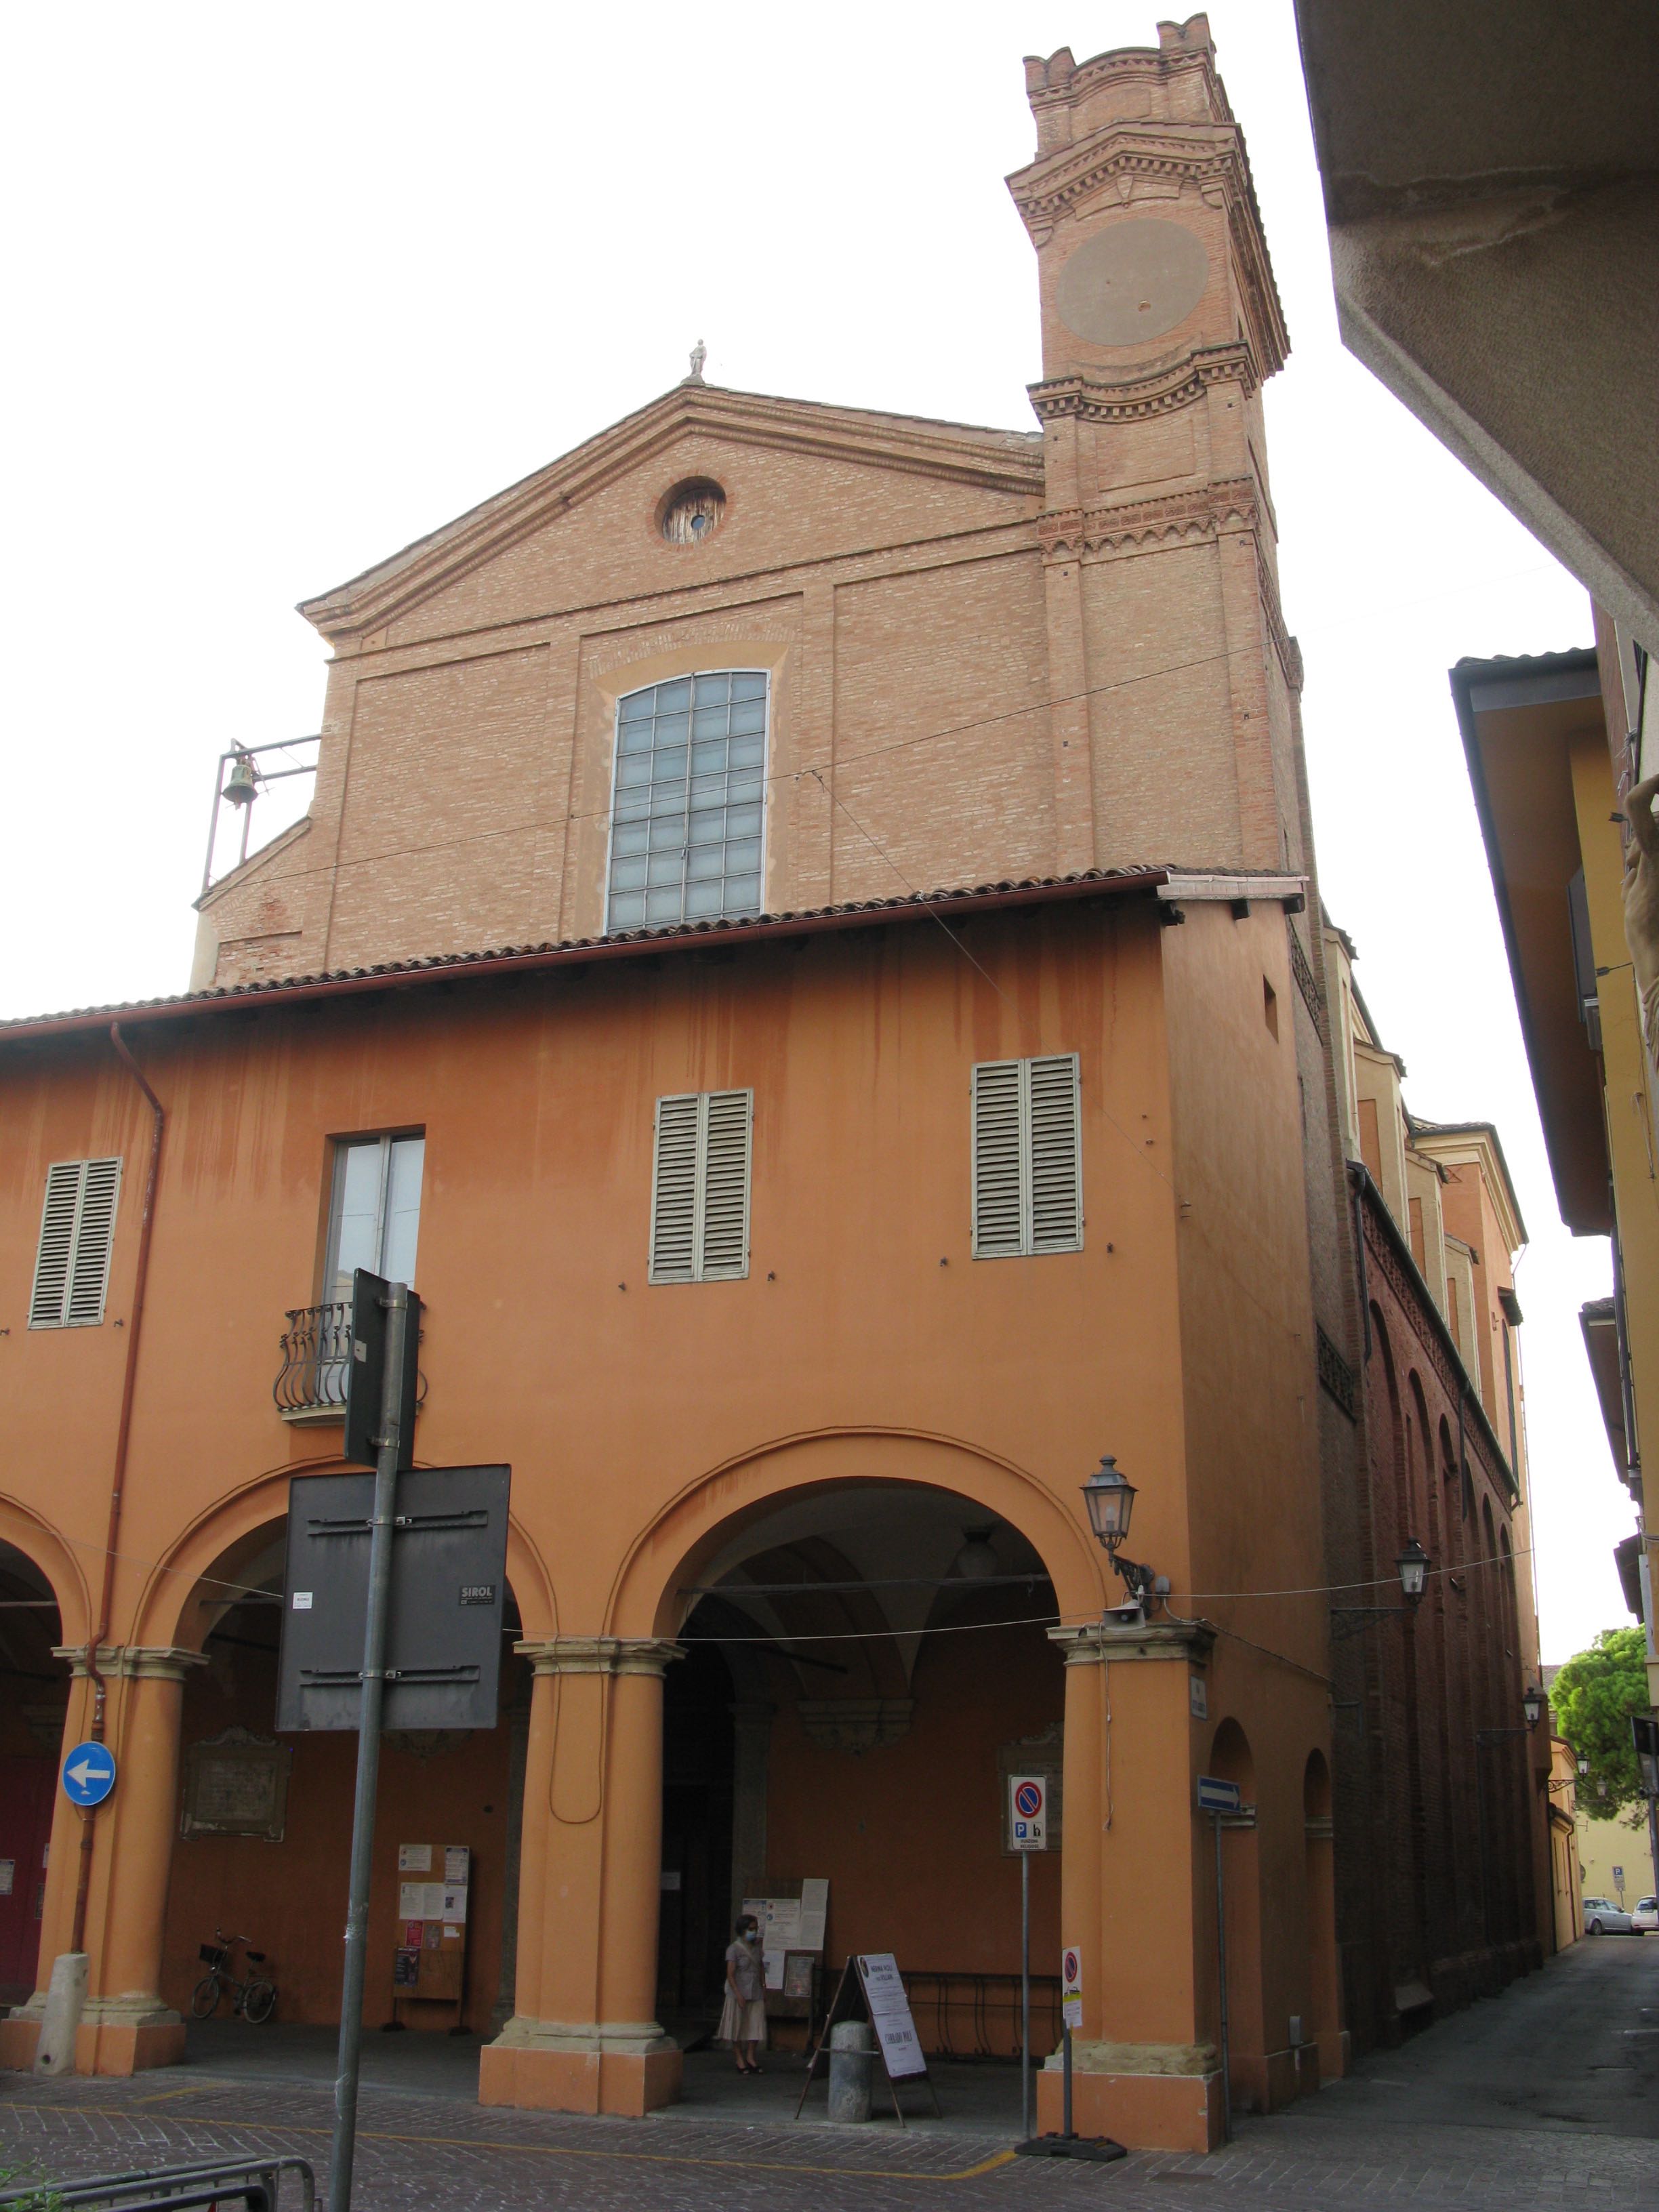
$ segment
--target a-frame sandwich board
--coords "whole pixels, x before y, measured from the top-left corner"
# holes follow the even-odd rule
[[[799,2118],[821,2058],[829,2057],[830,2030],[842,2021],[863,2019],[870,2024],[900,2127],[907,2123],[897,2094],[900,2085],[919,2081],[927,2087],[935,2118],[942,2115],[915,2028],[896,1960],[891,1954],[854,1954],[848,1959],[811,2057],[794,2117]]]

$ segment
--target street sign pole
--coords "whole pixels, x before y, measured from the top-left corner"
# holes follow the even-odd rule
[[[385,1290],[385,1352],[371,1523],[368,1589],[362,1678],[359,1735],[332,2144],[327,2197],[329,2212],[350,2212],[369,1897],[374,1843],[397,1490],[399,1460],[410,1294],[406,1285],[389,1282]]]
[[[1030,2031],[1030,1852],[1021,1852],[1021,2039],[1022,2138],[1030,2138],[1033,2132]]]
[[[1216,1810],[1212,1815],[1214,1836],[1219,2008],[1219,2036],[1221,2083],[1223,2097],[1224,2142],[1231,2141],[1231,2119],[1230,2080],[1228,1972],[1226,1946],[1224,1867],[1221,1811]]]

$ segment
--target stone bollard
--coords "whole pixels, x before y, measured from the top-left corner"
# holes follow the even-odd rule
[[[62,1954],[54,1960],[33,2064],[36,2075],[54,2075],[75,2072],[77,2033],[88,1987],[88,1955],[82,1952]]]
[[[834,2123],[869,2122],[872,2112],[872,2076],[874,2060],[873,2039],[868,2023],[848,2020],[832,2027],[830,2037],[828,2118]]]

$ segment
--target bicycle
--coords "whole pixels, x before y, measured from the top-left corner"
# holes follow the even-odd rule
[[[273,1981],[256,1972],[240,1980],[228,1972],[226,1963],[234,1945],[243,1944],[251,1968],[264,1967],[268,1954],[247,1947],[249,1939],[216,1929],[216,1942],[198,1946],[198,1956],[210,1968],[192,1990],[191,2008],[194,2018],[204,2021],[212,2016],[223,1994],[230,1993],[234,2011],[257,2026],[271,2020],[278,1996]]]

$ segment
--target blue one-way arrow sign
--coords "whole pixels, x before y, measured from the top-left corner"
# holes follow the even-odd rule
[[[62,1785],[71,1802],[81,1808],[94,1808],[108,1797],[116,1784],[116,1763],[112,1753],[102,1744],[89,1741],[79,1744],[66,1757],[62,1771]]]
[[[1200,1812],[1224,1814],[1236,1814],[1241,1810],[1242,1800],[1240,1788],[1236,1783],[1220,1778],[1200,1775],[1197,1778],[1197,1806]]]

